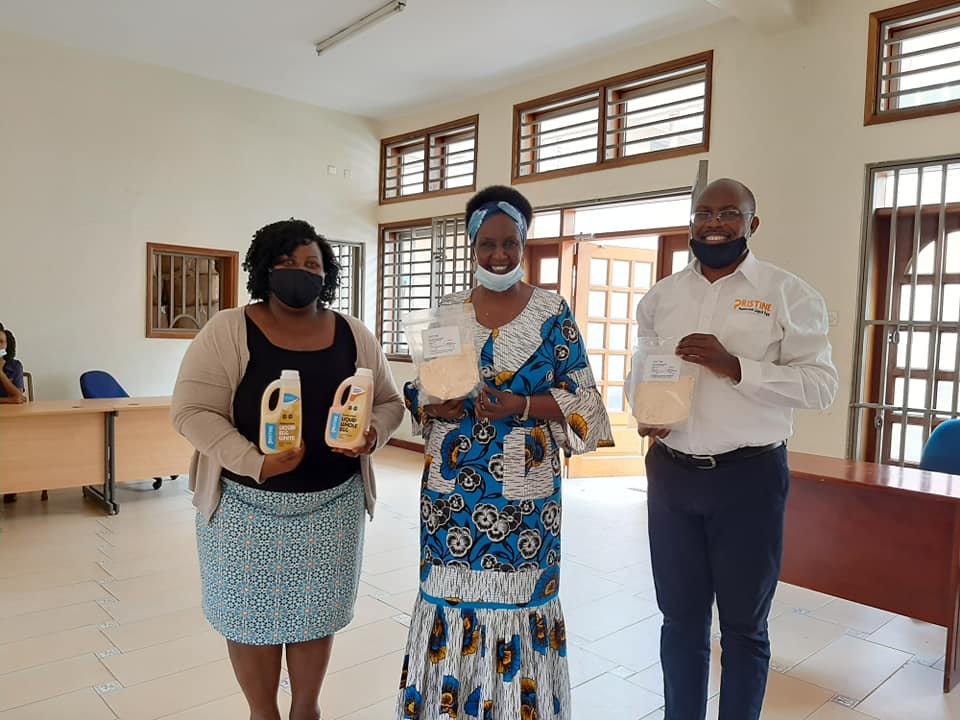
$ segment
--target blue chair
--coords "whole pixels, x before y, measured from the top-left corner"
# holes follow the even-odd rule
[[[80,377],[80,384],[82,396],[86,399],[103,399],[126,398],[130,396],[112,375],[104,371],[85,371]]]
[[[80,378],[81,395],[86,399],[103,399],[126,398],[130,396],[113,376],[106,371],[85,371]],[[153,489],[161,489],[163,480],[159,477],[154,477]],[[170,476],[171,481],[179,476]]]
[[[924,448],[920,463],[920,469],[960,475],[960,419],[951,419],[942,423],[933,431]]]

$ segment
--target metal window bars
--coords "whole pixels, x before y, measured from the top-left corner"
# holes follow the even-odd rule
[[[170,332],[198,331],[221,307],[222,282],[223,274],[223,259],[196,254],[159,251],[152,251],[152,289],[153,293],[151,313],[152,330],[159,333]]]
[[[363,287],[365,252],[364,244],[360,243],[341,241],[331,241],[330,244],[340,268],[340,284],[335,298],[333,302],[333,308],[358,318],[362,316],[364,285]]]
[[[960,102],[960,3],[953,3],[944,7],[885,21],[879,24],[878,53],[875,106],[878,115],[893,114],[902,110]]]
[[[847,449],[851,457],[885,463],[916,465],[931,431],[942,421],[959,416],[960,370],[960,163],[958,156],[911,162],[878,164],[867,167],[864,234],[861,256],[859,315],[856,352],[856,372]]]
[[[409,354],[402,327],[402,317],[411,310],[424,309],[437,305],[444,295],[472,287],[473,273],[471,250],[467,237],[464,219],[458,215],[432,219],[432,224],[384,230],[381,254],[380,337],[386,354],[401,356]]]

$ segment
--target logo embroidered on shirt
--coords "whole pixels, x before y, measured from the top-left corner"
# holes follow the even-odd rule
[[[748,312],[765,316],[770,317],[772,310],[772,304],[759,300],[737,299],[734,303],[734,310],[744,312]]]

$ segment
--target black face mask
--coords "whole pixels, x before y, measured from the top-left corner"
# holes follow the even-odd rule
[[[269,282],[270,290],[282,303],[292,308],[301,309],[316,303],[324,287],[325,277],[303,269],[275,269],[270,271]]]
[[[710,244],[690,238],[690,247],[695,257],[700,261],[703,266],[713,269],[721,269],[729,267],[736,263],[747,249],[747,240],[744,236],[732,241],[719,244]]]

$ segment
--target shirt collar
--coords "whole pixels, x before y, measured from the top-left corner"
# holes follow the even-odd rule
[[[734,272],[729,277],[740,274],[757,289],[760,285],[760,266],[759,261],[752,252],[748,249],[746,257]],[[690,271],[706,281],[702,273],[700,261],[694,258],[683,271]]]

